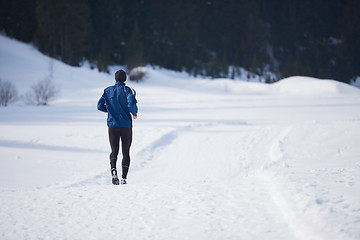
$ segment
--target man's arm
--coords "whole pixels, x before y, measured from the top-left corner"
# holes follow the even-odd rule
[[[133,116],[134,119],[138,118],[137,117],[138,108],[137,107],[136,92],[132,88],[128,88],[129,92],[128,90],[127,96],[128,106],[130,112]]]
[[[98,110],[103,112],[107,112],[107,109],[105,103],[105,99],[104,94],[106,93],[103,93],[103,94],[99,100],[97,104],[97,108]]]

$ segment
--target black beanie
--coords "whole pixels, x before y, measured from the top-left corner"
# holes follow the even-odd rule
[[[115,74],[115,80],[119,82],[125,82],[126,80],[126,75],[125,71],[121,70],[118,70]]]

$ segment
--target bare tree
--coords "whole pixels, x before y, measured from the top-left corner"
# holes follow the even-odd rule
[[[48,74],[45,78],[45,79],[32,86],[30,91],[29,91],[25,94],[24,99],[28,104],[39,105],[47,105],[49,101],[53,100],[57,97],[60,90],[52,80],[54,76],[54,61],[50,59],[49,63]]]
[[[50,101],[54,100],[57,96],[59,92],[59,88],[49,79],[45,79],[45,80],[40,81],[36,84],[32,86],[31,91],[28,92],[25,96],[26,101],[31,104],[40,105],[47,105],[49,101]]]
[[[11,82],[7,81],[2,81],[0,78],[0,106],[4,106],[5,107],[11,102],[15,101],[17,98],[17,91],[15,87]]]

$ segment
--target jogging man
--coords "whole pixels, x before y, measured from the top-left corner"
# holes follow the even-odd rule
[[[115,85],[107,87],[98,102],[97,107],[98,110],[108,113],[107,121],[109,140],[111,148],[110,160],[112,179],[112,183],[115,185],[119,185],[119,181],[116,168],[117,158],[119,151],[119,144],[121,138],[122,156],[123,156],[122,163],[122,178],[120,183],[125,185],[130,164],[130,148],[132,140],[132,118],[137,120],[137,113],[138,111],[135,90],[125,85],[126,77],[126,71],[120,70],[115,73],[115,78],[116,82]]]

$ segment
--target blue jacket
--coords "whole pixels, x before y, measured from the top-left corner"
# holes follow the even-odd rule
[[[135,99],[136,94],[135,90],[125,85],[125,83],[120,82],[116,82],[114,86],[110,86],[105,89],[103,94],[99,100],[97,105],[97,109],[104,112],[108,112],[107,125],[113,127],[125,127],[132,128],[132,122],[131,113],[136,117],[138,111],[136,97]]]

